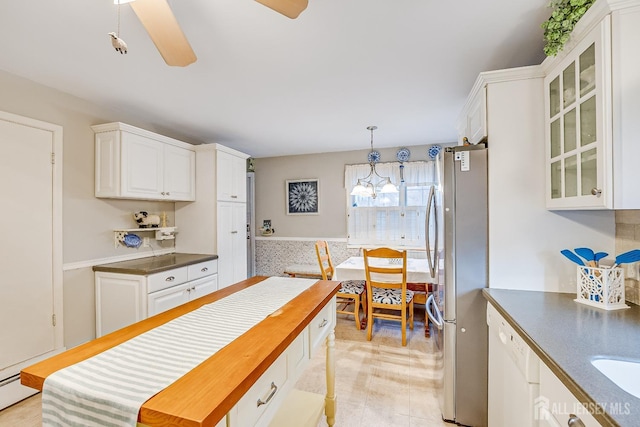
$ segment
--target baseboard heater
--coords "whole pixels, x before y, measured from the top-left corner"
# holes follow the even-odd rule
[[[7,378],[0,380],[0,387],[2,387],[9,384],[19,380],[20,378],[20,373],[16,374]]]
[[[20,382],[20,373],[17,373],[1,380],[0,381],[0,410],[12,405],[24,399],[37,393],[38,390],[23,386]]]

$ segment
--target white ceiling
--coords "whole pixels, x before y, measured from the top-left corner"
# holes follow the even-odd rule
[[[121,36],[129,46],[129,54],[121,55],[112,48],[107,32],[117,31],[117,9],[112,0],[0,0],[1,69],[119,111],[124,122],[132,116],[193,142],[218,142],[259,157],[363,149],[369,149],[369,125],[378,125],[373,141],[376,148],[452,142],[456,140],[455,121],[476,78],[481,71],[537,64],[543,60],[541,23],[550,15],[546,0],[309,0],[309,7],[293,21],[252,0],[170,0],[170,5],[199,59],[187,68],[167,67],[128,4],[121,7]]]

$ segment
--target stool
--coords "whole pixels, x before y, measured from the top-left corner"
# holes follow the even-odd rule
[[[270,423],[268,427],[316,427],[321,419],[325,405],[325,396],[295,389],[293,389],[285,399]]]
[[[286,267],[284,273],[291,277],[312,278],[316,278],[321,279],[322,277],[318,264],[294,264]]]

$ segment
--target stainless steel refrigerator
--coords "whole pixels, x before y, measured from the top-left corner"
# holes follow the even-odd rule
[[[440,184],[434,187],[429,203],[426,228],[427,232],[427,255],[440,281],[427,301],[427,311],[432,323],[432,332],[436,345],[438,361],[438,388],[441,412],[444,420],[468,426],[481,427],[487,426],[487,344],[486,304],[481,292],[488,284],[488,205],[487,182],[487,149],[484,144],[446,148],[442,158]],[[440,238],[444,240],[441,251],[437,242]],[[444,220],[444,227],[436,222]]]

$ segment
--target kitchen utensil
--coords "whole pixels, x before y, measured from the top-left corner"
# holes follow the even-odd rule
[[[582,248],[578,248],[574,249],[575,253],[583,258],[587,261],[587,265],[594,267],[595,267],[595,255],[594,251],[589,248],[584,247]]]
[[[614,268],[620,264],[632,263],[635,262],[640,261],[640,249],[636,249],[621,254],[616,256],[614,265],[611,267]]]
[[[580,257],[575,254],[571,251],[567,249],[565,249],[561,251],[562,254],[570,260],[579,265],[580,265],[584,266],[585,264]]]
[[[599,265],[599,261],[604,258],[608,256],[608,253],[604,252],[599,252],[594,254],[594,260],[596,263],[598,267]]]

